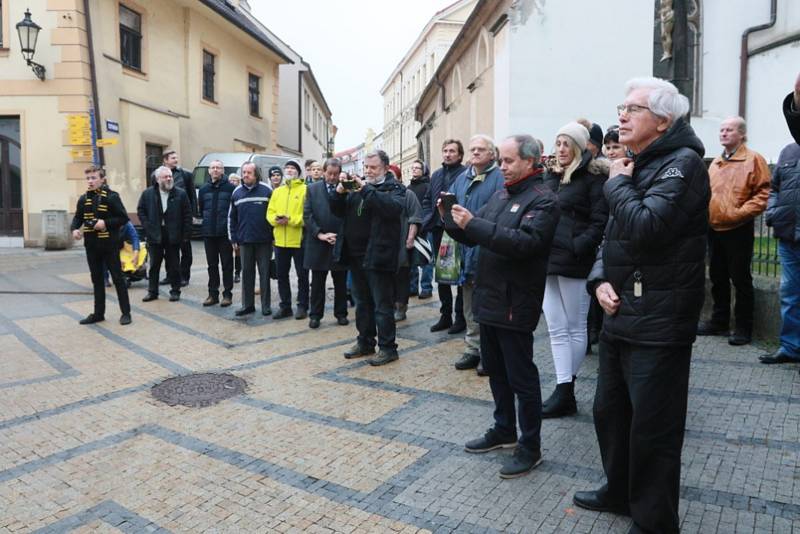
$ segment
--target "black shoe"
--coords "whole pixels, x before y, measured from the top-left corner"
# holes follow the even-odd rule
[[[396,349],[381,349],[375,357],[368,360],[368,363],[372,366],[381,366],[390,363],[399,359],[398,353]]]
[[[394,318],[395,322],[399,322],[403,321],[407,319],[407,305],[397,305],[397,306],[394,312]]]
[[[729,336],[728,343],[733,346],[740,346],[749,344],[752,340],[752,337],[750,331],[743,329],[738,328]]]
[[[504,438],[497,433],[493,428],[489,428],[483,437],[472,440],[466,443],[464,447],[465,451],[471,453],[485,453],[494,450],[504,448],[512,448],[517,446],[517,441],[516,437],[510,438]]]
[[[82,325],[87,325],[96,323],[104,321],[104,316],[98,315],[92,313],[83,319],[78,322]]]
[[[307,309],[299,306],[294,316],[296,320],[302,320],[307,318],[308,316]]]
[[[543,419],[560,417],[574,415],[577,413],[577,406],[574,394],[574,382],[566,382],[568,383],[557,384],[556,388],[551,396],[543,403],[542,410],[542,417]]]
[[[759,357],[760,363],[767,364],[799,363],[800,363],[800,359],[794,358],[788,355],[781,350],[783,349],[779,349],[772,353],[766,354]]]
[[[180,293],[170,293],[169,300],[171,302],[175,302],[180,300]]]
[[[464,353],[459,360],[456,361],[454,365],[457,370],[467,370],[477,368],[480,363],[480,355],[476,354]]]
[[[574,494],[573,499],[574,504],[581,508],[593,511],[602,512],[608,512],[620,515],[630,516],[630,508],[628,504],[624,503],[618,503],[610,501],[606,494],[605,486],[599,490],[593,491],[579,491]]]
[[[242,308],[235,311],[235,316],[240,317],[246,315],[251,314],[255,312],[255,308],[251,306],[252,307]]]
[[[119,322],[120,325],[127,325],[131,324],[132,321],[131,317],[132,316],[128,313],[121,315]]]
[[[273,320],[279,320],[287,318],[292,316],[293,314],[291,309],[281,308],[280,308],[278,312],[274,315],[273,316]]]
[[[159,298],[158,294],[154,293],[147,293],[144,298],[143,296],[142,302],[149,302],[155,300]]]
[[[481,361],[476,368],[476,372],[477,376],[485,377],[490,375],[489,374],[485,369]]]
[[[181,288],[182,287],[185,287],[189,285],[189,280],[187,279],[182,279],[180,283]]]
[[[460,333],[466,331],[466,322],[463,316],[457,316],[455,321],[448,330],[448,334],[452,335]]]
[[[526,474],[534,468],[542,463],[542,458],[541,451],[532,451],[522,445],[518,445],[515,449],[511,457],[505,461],[499,473],[500,477],[506,479],[516,478]]]
[[[320,327],[320,320],[315,318],[311,318],[309,321],[309,328],[314,329],[316,329]]]
[[[262,309],[262,316],[268,316],[272,315],[272,311],[271,308],[264,308],[266,309]]]
[[[448,329],[452,326],[452,318],[448,315],[441,315],[439,321],[429,328],[431,332],[436,332]]]
[[[241,280],[239,272],[234,275],[234,283],[240,283]]]
[[[696,333],[699,336],[727,336],[729,332],[728,326],[720,323],[709,321],[701,321],[698,325]]]
[[[202,304],[202,306],[207,307],[215,305],[219,303],[219,299],[215,296],[209,295]]]
[[[166,277],[159,281],[159,285],[169,285],[170,283],[169,279]]]
[[[351,347],[351,348],[344,352],[344,357],[347,359],[351,359],[360,357],[375,354],[375,348],[371,347],[363,346],[357,343]]]
[[[420,293],[418,297],[421,301],[422,300],[428,299],[432,297],[432,294],[433,293],[424,291]]]
[[[349,321],[347,317],[338,317],[337,320],[337,324],[341,326],[345,326],[349,325]]]

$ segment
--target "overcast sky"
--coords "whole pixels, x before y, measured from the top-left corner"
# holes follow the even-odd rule
[[[254,15],[282,40],[309,62],[333,114],[333,122],[339,129],[336,139],[336,152],[363,143],[367,128],[372,127],[376,133],[383,129],[383,104],[379,90],[434,13],[450,4],[454,0],[404,0],[400,1],[378,0],[249,0]]]

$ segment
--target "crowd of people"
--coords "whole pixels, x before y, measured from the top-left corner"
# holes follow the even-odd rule
[[[165,259],[170,300],[177,301],[190,276],[192,217],[200,214],[209,276],[206,306],[230,306],[241,266],[241,306],[234,314],[240,317],[255,313],[255,294],[260,294],[260,313],[272,315],[270,277],[276,277],[280,302],[273,319],[309,319],[308,327],[317,329],[324,315],[328,274],[334,283],[333,313],[339,325],[348,325],[348,299],[354,301],[357,338],[343,355],[349,359],[367,356],[375,367],[397,360],[396,324],[405,319],[410,295],[430,299],[436,281],[441,313],[429,330],[464,334],[464,350],[453,366],[487,375],[495,405],[493,426],[481,437],[465,443],[467,453],[513,448],[499,472],[508,479],[526,474],[541,462],[541,420],[576,414],[575,382],[586,354],[597,343],[600,357],[592,414],[607,482],[600,489],[575,493],[574,502],[583,508],[632,516],[632,532],[677,532],[680,467],[687,407],[690,360],[696,335],[725,335],[732,346],[751,342],[753,323],[753,289],[750,267],[754,238],[754,218],[763,212],[778,241],[782,268],[781,303],[783,322],[779,350],[760,358],[766,364],[800,361],[800,144],[785,147],[772,176],[762,156],[747,147],[746,122],[738,116],[722,121],[720,131],[721,154],[706,167],[704,146],[688,123],[689,102],[672,84],[654,77],[629,80],[618,110],[619,123],[605,130],[584,118],[567,123],[555,135],[552,154],[543,157],[543,142],[529,135],[515,135],[498,142],[480,133],[469,138],[466,154],[461,140],[447,138],[442,145],[442,165],[431,174],[425,161],[414,161],[408,186],[382,150],[365,155],[363,177],[344,173],[339,159],[307,163],[305,178],[299,163],[292,160],[263,177],[256,164],[244,163],[239,174],[225,177],[222,162],[211,162],[208,181],[195,196],[190,174],[179,168],[177,154],[169,153],[155,173],[155,183],[141,195],[137,211],[151,258],[146,302],[159,298],[159,268]],[[88,325],[105,319],[104,265],[114,282],[124,325],[131,322],[130,306],[118,259],[119,234],[129,219],[118,195],[105,186],[103,169],[87,168],[87,193],[79,199],[72,227],[76,239],[84,238],[95,294],[94,312],[80,322]],[[538,372],[533,356],[533,334],[542,313],[546,319],[556,376],[554,392],[543,402]],[[782,106],[792,136],[800,143],[800,77]],[[701,321],[708,253],[714,310],[708,320]],[[734,327],[731,332],[731,282],[735,288]],[[294,299],[289,274],[293,263],[297,282]]]

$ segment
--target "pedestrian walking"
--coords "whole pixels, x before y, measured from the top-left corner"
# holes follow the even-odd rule
[[[547,258],[559,216],[558,203],[554,193],[542,183],[539,148],[534,138],[528,135],[516,135],[503,141],[499,148],[501,168],[504,178],[504,189],[495,193],[477,215],[457,204],[450,211],[458,229],[446,231],[457,240],[471,246],[480,245],[472,307],[475,319],[480,325],[481,357],[487,373],[495,405],[493,426],[482,437],[465,443],[465,451],[472,453],[483,453],[500,448],[514,448],[513,455],[505,460],[499,474],[503,478],[515,478],[523,475],[541,463],[541,396],[538,370],[533,360],[533,333],[539,320],[547,270]],[[517,417],[520,430],[518,441]]]
[[[148,292],[142,302],[147,302],[158,299],[159,272],[163,260],[166,265],[167,279],[171,287],[169,301],[179,301],[181,292],[181,279],[179,257],[180,247],[191,238],[192,212],[187,194],[184,190],[174,186],[171,169],[164,165],[155,170],[156,183],[143,192],[138,202],[137,213],[145,235],[150,256],[150,268],[148,278]]]
[[[690,102],[671,83],[655,78],[639,78],[626,83],[624,104],[619,105],[620,139],[634,156],[613,161],[604,192],[610,209],[604,241],[587,283],[606,312],[599,347],[599,366],[593,414],[607,484],[594,491],[576,492],[573,500],[580,508],[631,515],[633,522],[632,532],[677,532],[682,447],[685,429],[691,352],[704,295],[705,271],[704,263],[710,192],[703,145],[685,119]]]
[[[460,140],[452,139],[446,139],[442,145],[442,152],[443,162],[441,168],[437,169],[431,177],[431,183],[427,193],[427,203],[435,207],[441,193],[445,193],[450,190],[455,180],[465,169],[462,163],[464,156],[463,145]],[[451,285],[444,283],[437,284],[440,301],[440,319],[429,329],[433,332],[447,330],[451,334],[456,334],[464,331],[466,327],[463,311],[463,296],[460,287],[456,292],[456,297],[454,306]],[[431,234],[434,254],[438,256],[444,230],[442,218],[437,209],[432,209],[427,219],[423,225],[423,232]]]
[[[575,380],[587,351],[588,342],[587,319],[591,298],[586,289],[587,277],[592,267],[608,216],[608,209],[603,194],[603,184],[606,179],[588,147],[590,143],[589,133],[584,126],[575,121],[563,126],[557,133],[555,145],[555,161],[544,177],[545,184],[557,195],[561,214],[550,253],[543,305],[543,311],[547,324],[556,375],[556,389],[543,404],[542,418],[560,417],[577,413],[577,405],[574,393]]]
[[[120,325],[131,324],[131,314],[128,291],[121,269],[119,255],[120,231],[129,221],[127,212],[118,194],[110,189],[105,183],[105,170],[99,167],[91,166],[84,171],[88,191],[79,197],[71,225],[72,235],[75,240],[84,240],[85,253],[91,276],[94,300],[93,312],[79,322],[84,325],[105,321],[105,291],[104,268],[108,269],[114,282],[118,301],[121,310]]]
[[[291,160],[284,165],[285,182],[272,193],[267,213],[267,220],[274,229],[274,247],[280,302],[280,308],[273,318],[277,320],[292,316],[292,296],[289,273],[293,261],[297,280],[297,308],[294,314],[295,319],[300,320],[308,318],[309,293],[308,270],[304,267],[303,248],[304,227],[303,214],[307,185],[300,174],[301,170],[298,162]]]
[[[778,249],[781,265],[781,282],[780,291],[782,324],[779,341],[779,348],[774,352],[760,357],[761,363],[768,364],[800,362],[800,110],[800,74],[798,74],[793,92],[783,100],[783,111],[789,130],[795,141],[787,146],[781,151],[772,179],[766,214],[766,221],[773,229],[774,236],[779,240]]]
[[[335,196],[341,170],[341,161],[335,158],[328,158],[323,165],[323,179],[307,186],[303,217],[306,233],[303,268],[311,272],[309,327],[315,329],[319,327],[324,314],[327,278],[330,273],[334,288],[334,314],[338,324],[343,326],[349,324],[347,305],[346,269],[333,263],[334,246],[342,231],[342,219],[332,213],[330,203]]]
[[[750,343],[752,335],[754,300],[754,291],[751,270],[755,228],[754,219],[766,209],[770,186],[770,171],[763,157],[746,146],[746,122],[740,117],[730,117],[722,122],[720,128],[720,141],[723,147],[723,153],[714,159],[709,168],[711,195],[709,210],[710,227],[708,235],[709,267],[713,305],[710,321],[701,321],[697,330],[697,335],[729,335],[731,307],[731,282],[736,290],[734,319],[735,327],[729,338],[730,345],[742,345]]]
[[[503,174],[495,159],[496,147],[492,138],[483,134],[477,134],[470,139],[468,150],[470,155],[469,166],[457,177],[450,190],[456,197],[456,203],[473,213],[478,213],[494,194],[505,186]],[[459,277],[459,286],[462,292],[465,322],[465,346],[463,354],[453,365],[459,370],[478,369],[478,374],[485,375],[485,370],[481,364],[480,349],[480,327],[474,318],[472,308],[480,247],[460,244],[461,270]]]
[[[233,252],[228,233],[228,216],[231,200],[235,187],[223,178],[224,170],[223,162],[217,160],[209,162],[209,173],[211,181],[202,186],[198,195],[198,208],[202,218],[202,232],[208,268],[208,296],[202,306],[212,306],[220,303],[219,297],[220,283],[220,265],[222,272],[222,283],[223,289],[221,306],[226,307],[232,305],[233,275]]]
[[[241,317],[255,312],[255,275],[258,268],[261,308],[262,315],[271,316],[271,293],[269,273],[269,267],[272,249],[273,235],[272,227],[267,223],[267,208],[270,201],[271,190],[261,180],[260,168],[251,162],[247,162],[241,166],[242,183],[232,194],[228,220],[229,238],[235,251],[239,249],[242,263],[241,308],[236,311],[235,315]]]
[[[389,159],[385,152],[380,150],[366,155],[364,161],[366,181],[354,176],[352,182],[340,182],[336,190],[337,194],[331,201],[332,212],[343,219],[343,239],[337,238],[334,251],[334,259],[337,263],[348,266],[352,275],[352,290],[356,305],[356,324],[358,332],[356,343],[343,354],[348,359],[375,354],[376,334],[379,353],[368,362],[375,366],[387,364],[398,359],[396,339],[396,327],[393,314],[394,278],[398,268],[398,251],[401,244],[400,222],[405,202],[405,189],[388,171]]]

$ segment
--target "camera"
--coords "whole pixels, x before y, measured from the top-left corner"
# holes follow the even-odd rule
[[[354,180],[343,180],[340,182],[343,188],[347,191],[355,191],[358,189],[358,185],[356,181]]]

